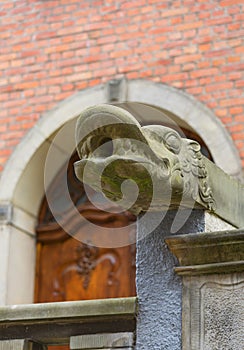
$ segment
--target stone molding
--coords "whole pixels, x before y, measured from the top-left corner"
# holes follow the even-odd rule
[[[244,233],[243,228],[239,230],[225,231],[180,235],[168,237],[165,240],[170,250],[178,259],[180,266],[175,268],[176,272],[181,275],[199,275],[204,274],[227,273],[244,271]]]

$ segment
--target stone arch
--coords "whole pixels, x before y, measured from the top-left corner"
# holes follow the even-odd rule
[[[50,145],[56,149],[58,159],[60,154],[67,153],[67,157],[75,149],[74,132],[76,117],[83,109],[96,104],[108,102],[106,86],[102,85],[97,87],[88,89],[77,93],[61,103],[54,109],[44,115],[30,131],[18,146],[7,163],[0,180],[1,233],[0,254],[1,259],[0,268],[0,304],[32,303],[33,297],[35,253],[35,226],[40,204],[44,194],[44,174],[45,162]],[[232,176],[241,176],[241,163],[237,152],[229,135],[223,126],[210,110],[187,94],[183,92],[165,85],[155,83],[148,81],[136,80],[127,82],[126,91],[126,102],[135,101],[154,106],[162,110],[177,122],[182,123],[197,132],[211,151],[216,164]],[[55,172],[50,169],[50,180],[55,176]],[[54,140],[54,136],[63,127],[59,137]],[[137,109],[139,115],[142,105]],[[16,294],[16,286],[18,286],[18,294]],[[156,115],[153,121],[157,121]],[[66,142],[62,142],[65,136]],[[223,155],[223,144],[225,151]]]

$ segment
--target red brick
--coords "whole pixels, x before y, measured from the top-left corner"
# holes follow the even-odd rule
[[[172,72],[173,74],[176,73],[181,72],[181,65],[171,65],[173,66],[168,66],[167,68],[167,72],[171,74]]]
[[[233,86],[233,82],[224,82],[226,83],[212,84],[210,86],[210,84],[205,87],[207,93],[208,92],[212,92],[220,90],[227,90],[232,88]]]
[[[220,1],[219,5],[224,7],[226,6],[230,6],[240,4],[244,5],[243,4],[243,0],[223,0],[225,1]]]
[[[121,3],[121,8],[124,9],[126,9],[134,7],[140,7],[145,5],[147,3],[143,0],[133,0],[133,2],[126,2],[122,4]]]
[[[239,114],[243,112],[243,107],[239,106],[241,107],[233,107],[229,109],[229,112],[232,114]]]
[[[175,63],[178,64],[186,63],[191,62],[196,62],[201,59],[201,54],[188,54],[190,55],[185,55],[178,57],[175,58]]]
[[[231,56],[227,58],[227,61],[231,63],[234,62],[240,62],[242,58],[239,56]]]
[[[233,98],[222,100],[220,100],[220,106],[226,106],[224,107],[231,106],[235,106],[244,105],[244,97],[242,98]]]
[[[199,85],[199,81],[197,80],[186,80],[184,83],[185,87],[191,87]]]
[[[240,71],[238,72],[232,72],[228,73],[228,79],[231,80],[237,80],[242,78],[242,72]]]
[[[207,44],[203,44],[199,45],[199,50],[202,51],[209,51],[211,48],[211,44],[209,43]]]
[[[67,76],[67,81],[69,82],[73,82],[83,80],[90,79],[92,77],[92,73],[89,71],[85,72],[71,75],[68,77]]]
[[[244,87],[244,79],[242,80],[236,81],[235,85],[237,86],[235,87]]]
[[[186,31],[184,31],[183,36],[183,37],[187,39],[196,37],[197,33],[198,32],[194,29]]]
[[[202,21],[193,21],[195,22],[181,24],[177,26],[175,26],[176,29],[180,31],[186,31],[197,28],[201,28],[204,24],[205,25]]]
[[[244,54],[244,45],[242,46],[236,47],[235,49],[235,53],[239,54],[241,54],[239,53]]]
[[[188,88],[186,91],[191,94],[194,95],[198,95],[202,93],[202,87],[200,86],[201,87],[196,87]]]
[[[138,79],[140,76],[139,72],[129,72],[131,73],[127,73],[127,78],[130,79]]]
[[[166,82],[183,81],[187,79],[188,79],[188,74],[186,73],[180,73],[176,74],[165,75],[162,77],[162,81]]]
[[[55,94],[54,96],[54,100],[57,101],[61,101],[67,98],[71,95],[71,92],[69,91],[67,92],[62,92],[58,94]],[[87,87],[87,86],[88,85],[84,86]]]
[[[216,68],[213,68],[209,69],[200,69],[196,71],[190,73],[191,77],[194,78],[205,76],[209,76],[210,75],[212,76],[217,75],[219,74],[219,70]]]
[[[212,65],[215,66],[224,66],[222,65],[226,64],[226,62],[225,58],[218,58],[220,59],[215,59],[212,61]]]
[[[232,138],[235,140],[243,140],[244,138],[244,132],[236,132],[238,133],[234,132],[232,134]],[[243,154],[244,156],[244,153]]]
[[[191,71],[196,69],[196,65],[193,63],[189,63],[182,66],[182,71]]]
[[[173,8],[169,10],[165,11],[163,10],[161,14],[161,17],[171,17],[181,15],[188,13],[188,11],[187,7],[185,7],[180,8]]]
[[[240,70],[243,71],[244,67],[244,63],[236,63],[238,64],[227,65],[223,67],[222,66],[222,71],[225,72],[231,72]]]

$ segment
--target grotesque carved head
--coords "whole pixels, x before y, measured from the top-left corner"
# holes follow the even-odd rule
[[[76,131],[77,150],[81,160],[75,163],[75,171],[78,178],[98,191],[102,191],[106,196],[114,201],[119,201],[123,200],[127,210],[131,200],[130,210],[136,213],[147,210],[150,206],[154,208],[161,207],[165,203],[165,207],[173,207],[178,205],[183,196],[187,204],[187,197],[190,201],[199,199],[208,203],[209,209],[213,204],[211,193],[206,181],[207,174],[199,144],[195,141],[183,138],[173,129],[158,125],[151,125],[142,127],[130,113],[118,107],[105,105],[89,108],[81,114],[78,121]],[[124,193],[123,184],[127,185]]]

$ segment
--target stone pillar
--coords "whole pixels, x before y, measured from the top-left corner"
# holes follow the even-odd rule
[[[212,350],[237,350],[244,349],[244,338],[243,336],[244,326],[244,230],[232,230],[227,231],[182,235],[167,238],[166,241],[170,249],[177,257],[181,265],[175,268],[176,273],[183,277],[183,331],[183,335],[182,350],[203,350],[207,349]]]
[[[114,350],[112,349],[121,350],[125,349],[129,350],[133,350],[134,339],[134,334],[129,332],[124,333],[117,333],[97,334],[74,336],[70,338],[70,350],[82,350],[84,349],[95,350],[101,349],[106,350]]]

